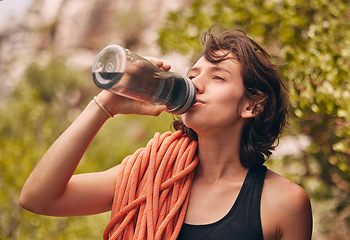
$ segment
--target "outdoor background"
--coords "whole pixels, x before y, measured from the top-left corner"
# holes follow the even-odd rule
[[[215,22],[225,27],[243,30],[270,53],[274,62],[281,65],[281,74],[289,86],[291,105],[290,124],[283,135],[276,153],[267,163],[269,168],[303,186],[311,197],[314,217],[313,239],[347,239],[350,233],[350,147],[350,73],[350,0],[179,0],[175,1],[155,0],[1,0],[0,5],[0,211],[0,239],[6,240],[13,239],[101,239],[103,231],[109,220],[109,213],[94,216],[59,218],[35,215],[19,208],[18,199],[22,186],[37,162],[52,143],[69,125],[99,90],[94,85],[91,78],[91,66],[97,53],[108,44],[119,44],[144,56],[154,56],[166,60],[173,65],[173,70],[185,74],[192,60],[201,48],[198,40],[201,33]],[[78,173],[105,170],[117,164],[126,156],[145,144],[153,135],[155,131],[168,131],[173,118],[170,114],[165,113],[158,117],[120,116],[107,122],[92,143],[77,170]]]

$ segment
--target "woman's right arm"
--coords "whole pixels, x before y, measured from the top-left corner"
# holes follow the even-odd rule
[[[71,125],[55,142],[41,159],[27,180],[22,190],[20,197],[20,205],[24,208],[35,213],[54,216],[72,216],[94,214],[110,210],[112,205],[114,191],[117,166],[103,172],[81,174],[73,175],[74,172],[91,141],[102,126],[109,117],[96,102],[92,100],[77,119]],[[109,111],[114,115],[119,113],[128,114],[135,113],[155,116],[166,110],[165,106],[152,106],[138,102],[104,91],[103,91],[97,96],[97,100]]]

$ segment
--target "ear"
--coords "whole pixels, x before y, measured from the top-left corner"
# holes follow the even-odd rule
[[[249,100],[247,100],[244,104],[243,108],[241,112],[241,116],[243,119],[254,118],[255,116],[254,110],[255,106],[255,103],[253,101]]]

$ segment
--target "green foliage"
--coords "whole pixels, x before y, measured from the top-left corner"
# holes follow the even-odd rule
[[[282,171],[292,179],[306,188],[313,200],[322,200],[325,205],[332,201],[333,211],[336,215],[340,212],[344,213],[341,219],[349,219],[350,185],[350,126],[350,104],[348,100],[350,96],[349,74],[350,64],[350,2],[346,0],[316,0],[306,1],[298,0],[266,1],[256,0],[239,1],[235,0],[193,0],[187,8],[170,13],[164,26],[160,31],[159,43],[165,53],[172,51],[197,55],[201,50],[199,39],[200,34],[215,23],[227,28],[242,29],[251,37],[267,49],[282,65],[281,74],[290,86],[291,114],[291,127],[287,129],[286,134],[293,135],[307,135],[311,142],[309,146],[301,156],[292,156],[270,162],[272,166],[282,165]],[[329,224],[323,229],[326,231],[331,229]],[[336,239],[339,235],[334,234],[331,239]],[[349,223],[346,229],[350,229]]]
[[[25,75],[7,101],[5,105],[0,107],[1,120],[0,125],[0,223],[0,239],[58,239],[98,239],[102,237],[103,231],[109,220],[109,213],[100,214],[95,216],[64,218],[41,216],[27,212],[19,207],[18,200],[21,189],[25,181],[41,157],[49,147],[68,126],[98,91],[88,74],[69,69],[65,64],[63,59],[56,58],[45,64],[34,63],[28,67]],[[119,116],[115,119],[109,120],[97,135],[79,167],[76,172],[91,172],[105,170],[118,164],[126,155],[130,154],[149,140],[156,130],[161,132],[170,130],[170,125],[172,118],[169,114],[163,114],[159,117]]]

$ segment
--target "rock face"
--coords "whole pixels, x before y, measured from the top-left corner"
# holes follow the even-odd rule
[[[108,44],[119,44],[143,55],[159,56],[159,50],[155,42],[157,38],[157,31],[163,23],[167,13],[172,10],[185,7],[191,0],[168,1],[164,0],[88,0],[34,0],[22,21],[10,21],[0,33],[0,100],[6,98],[14,85],[19,81],[28,64],[34,61],[40,62],[57,55],[67,57],[67,64],[84,69],[89,69],[98,51]]]

